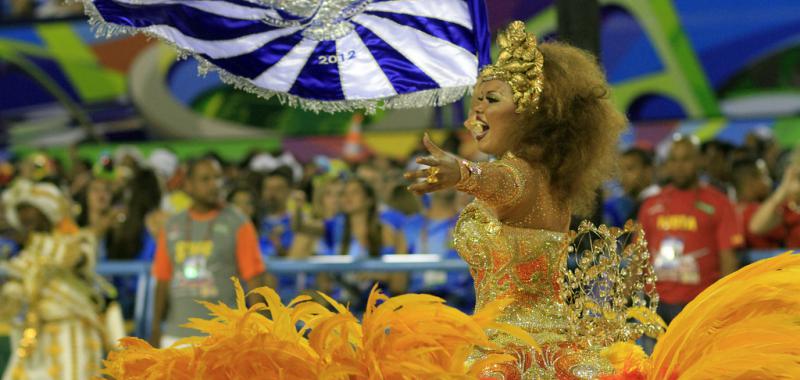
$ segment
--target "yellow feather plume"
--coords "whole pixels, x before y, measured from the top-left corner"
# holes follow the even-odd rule
[[[647,355],[641,347],[631,342],[617,342],[607,347],[601,351],[601,356],[610,362],[614,368],[616,373],[640,373],[644,374],[650,372]]]
[[[362,324],[342,305],[324,294],[319,295],[329,303],[330,309],[303,295],[284,305],[275,291],[265,287],[249,292],[265,298],[263,303],[246,308],[244,291],[234,278],[237,300],[235,309],[222,304],[203,303],[209,310],[212,319],[192,319],[185,325],[208,336],[186,338],[170,348],[156,349],[140,339],[128,338],[121,341],[121,350],[111,353],[105,363],[104,374],[115,380],[187,379],[210,379],[250,380],[256,378],[283,379],[364,380],[373,379],[473,379],[485,367],[514,359],[507,355],[490,356],[468,368],[464,363],[475,346],[486,347],[492,346],[485,332],[487,328],[501,330],[533,345],[537,343],[525,331],[494,321],[509,301],[497,301],[485,307],[476,316],[469,316],[444,304],[442,299],[428,295],[410,294],[389,298],[373,287]],[[269,312],[270,318],[260,313]]]
[[[651,358],[653,369],[649,379],[796,379],[800,378],[800,293],[800,255],[786,253],[779,256],[752,264],[722,279],[704,291],[679,314],[658,342]]]

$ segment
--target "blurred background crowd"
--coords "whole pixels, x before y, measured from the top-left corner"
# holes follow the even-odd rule
[[[452,232],[460,210],[472,199],[452,190],[419,197],[407,191],[402,172],[416,168],[415,158],[426,153],[419,147],[402,160],[373,155],[354,160],[322,156],[300,163],[288,152],[253,151],[239,162],[226,161],[212,151],[196,157],[180,158],[168,149],[157,149],[145,155],[132,144],[104,152],[94,160],[81,159],[73,148],[72,156],[64,161],[39,150],[3,162],[2,190],[21,180],[53,183],[70,199],[70,213],[79,227],[90,229],[98,237],[97,260],[154,260],[158,235],[171,215],[187,210],[198,193],[207,192],[234,207],[256,226],[260,254],[267,258],[303,259],[321,255],[345,255],[358,258],[375,258],[388,254],[432,254],[447,258],[458,258],[452,246]],[[792,151],[778,147],[767,132],[751,133],[741,147],[715,139],[697,145],[697,153],[675,158],[670,140],[660,152],[635,146],[621,151],[617,179],[604,187],[594,222],[622,227],[627,220],[638,220],[643,201],[659,195],[662,188],[671,186],[676,179],[698,178],[700,187],[710,187],[723,194],[735,212],[735,224],[745,238],[734,247],[741,252],[751,249],[774,249],[800,247],[800,193],[795,185],[789,193],[776,195],[784,182],[798,181]],[[400,277],[282,275],[272,282],[286,298],[306,289],[322,289],[355,303],[376,279],[387,281],[392,292],[428,292],[440,295],[468,311],[474,299],[468,274],[429,271]],[[187,182],[192,181],[190,167],[200,159],[218,162],[221,178],[187,189]],[[0,215],[0,253],[5,260],[14,256],[22,242]],[[761,204],[778,195],[778,208],[770,211],[781,219],[753,227],[751,220]],[[443,148],[468,155],[456,133],[443,136]],[[135,287],[123,287],[121,297],[130,314]]]
[[[376,156],[365,157],[356,161],[333,157],[318,156],[307,162],[298,162],[290,153],[253,151],[240,162],[228,162],[213,152],[183,159],[167,149],[157,149],[145,156],[133,144],[102,153],[95,161],[80,159],[75,148],[65,161],[37,150],[4,162],[5,174],[0,189],[6,189],[16,181],[48,182],[57,185],[70,200],[70,209],[77,227],[91,229],[98,239],[97,256],[99,260],[154,260],[158,235],[170,216],[189,209],[197,192],[210,192],[221,201],[234,207],[251,221],[257,230],[259,251],[265,258],[276,257],[302,259],[317,255],[346,255],[358,258],[374,258],[387,254],[434,254],[446,258],[458,258],[453,248],[451,234],[460,209],[472,199],[451,190],[419,198],[408,191],[402,173],[417,166],[413,160],[421,151],[412,152],[406,161]],[[437,293],[468,309],[474,301],[469,276],[465,273],[452,274],[425,272],[391,282],[393,292],[422,291]],[[322,289],[355,301],[375,279],[346,277],[326,278],[298,275],[272,279],[284,297],[290,297],[307,288]],[[187,182],[191,182],[191,166],[200,161],[218,162],[221,178],[187,190]],[[15,231],[0,216],[0,252],[5,260],[15,255],[21,243]],[[458,151],[458,139],[453,135],[443,142],[445,147]],[[134,295],[123,292],[122,296],[130,312]]]

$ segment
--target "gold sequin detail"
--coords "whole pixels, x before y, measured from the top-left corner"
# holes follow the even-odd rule
[[[621,341],[634,341],[644,334],[655,338],[662,333],[665,326],[655,312],[659,299],[655,287],[655,277],[641,226],[629,221],[624,228],[609,228],[604,225],[597,227],[585,220],[576,231],[572,231],[569,238],[573,243],[569,248],[576,258],[577,268],[571,271],[566,271],[560,285],[562,302],[569,307],[567,315],[570,339],[586,339],[591,345],[604,346]]]
[[[512,89],[514,101],[516,105],[516,113],[522,113],[526,111],[535,111],[538,107],[538,103],[543,90],[544,74],[543,70],[544,60],[542,53],[538,48],[535,35],[525,32],[525,24],[520,21],[513,21],[507,29],[499,34],[497,40],[500,51],[497,62],[486,66],[481,72],[479,79],[483,81],[497,79],[508,83]]]
[[[630,305],[645,307],[643,293],[648,291],[642,276],[652,272],[642,242],[644,236],[636,235],[632,243],[617,251],[618,241],[622,235],[635,233],[632,225],[625,230],[611,229],[584,224],[578,232],[564,233],[539,229],[516,227],[499,221],[491,207],[479,198],[463,210],[454,233],[455,248],[468,264],[475,283],[477,311],[492,300],[509,297],[513,300],[498,320],[521,327],[534,337],[542,348],[540,352],[505,334],[489,330],[490,340],[502,347],[502,351],[518,359],[514,362],[497,365],[482,376],[506,379],[592,379],[612,371],[612,365],[600,357],[600,349],[615,341],[636,339],[643,332],[657,332],[657,326],[628,322],[625,312]],[[578,252],[578,269],[573,273],[566,269],[568,252]],[[471,362],[484,358],[490,351],[478,348],[470,357]],[[585,244],[583,237],[594,237],[590,244]],[[610,280],[616,287],[598,285],[608,285]],[[590,289],[601,291],[595,295]]]
[[[504,353],[509,353],[518,358],[515,362],[496,366],[497,378],[542,379],[556,378],[570,369],[562,368],[568,363],[596,364],[598,374],[607,373],[610,367],[597,356],[578,347],[564,346],[568,341],[567,308],[561,301],[559,287],[566,261],[568,235],[564,233],[508,226],[498,221],[483,202],[477,200],[464,209],[455,230],[455,246],[461,256],[468,264],[475,283],[476,297],[476,311],[491,301],[499,298],[512,298],[514,301],[497,320],[524,328],[544,347],[540,354],[514,338],[498,332],[489,331],[491,341],[504,348]],[[490,352],[478,350],[470,357],[473,362],[484,357]]]
[[[517,166],[510,161],[515,157],[508,154],[502,159],[494,162],[472,163],[465,164],[475,168],[469,171],[473,173],[462,179],[456,187],[457,190],[472,194],[495,207],[501,207],[518,202],[526,186],[526,178]],[[505,191],[496,191],[501,188]]]
[[[471,194],[486,204],[502,223],[512,226],[566,232],[570,217],[570,211],[562,201],[553,196],[550,187],[550,179],[544,168],[533,166],[510,152],[503,155],[501,159],[493,162],[473,163],[461,164],[478,168],[466,177],[462,176],[462,181],[456,186],[457,190]]]

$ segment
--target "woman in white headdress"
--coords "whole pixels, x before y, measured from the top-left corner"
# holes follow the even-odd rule
[[[0,317],[12,324],[12,357],[1,380],[83,380],[91,378],[97,374],[102,359],[104,330],[101,315],[104,301],[95,287],[95,253],[96,243],[93,235],[86,231],[78,231],[69,220],[66,200],[56,186],[46,183],[34,183],[22,180],[2,194],[8,221],[21,234],[23,249],[19,255],[3,264],[10,280],[3,285]]]

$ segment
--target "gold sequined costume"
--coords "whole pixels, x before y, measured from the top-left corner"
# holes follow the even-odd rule
[[[492,340],[501,345],[504,352],[516,357],[516,361],[498,364],[483,376],[504,379],[591,379],[614,371],[610,363],[600,357],[600,351],[614,341],[634,338],[645,330],[655,334],[657,327],[640,324],[637,329],[623,319],[612,318],[630,307],[643,307],[644,300],[633,295],[644,290],[642,279],[647,277],[646,255],[642,244],[632,245],[624,252],[615,252],[616,240],[624,232],[586,226],[581,230],[597,237],[583,256],[615,258],[607,261],[590,259],[581,264],[586,271],[567,272],[567,256],[578,233],[568,233],[569,209],[557,201],[546,188],[548,182],[543,169],[539,170],[517,157],[508,154],[496,162],[476,164],[464,162],[464,174],[458,189],[475,195],[477,199],[464,209],[454,232],[455,245],[460,255],[469,265],[476,289],[476,312],[493,300],[506,298],[514,300],[500,317],[500,321],[516,325],[531,333],[540,346],[539,350],[503,333],[490,333]],[[602,295],[595,291],[583,292],[589,288],[596,289],[609,280],[596,275],[600,273],[625,273],[625,285]],[[471,359],[476,360],[495,352],[478,349]],[[597,311],[596,318],[583,318],[591,307]],[[600,335],[590,338],[583,335],[587,330]],[[623,270],[623,258],[627,258],[628,272]],[[636,262],[637,269],[633,269],[632,262]]]
[[[103,325],[94,291],[88,279],[94,276],[95,239],[91,233],[81,232],[76,234],[36,234],[31,237],[24,250],[4,266],[12,279],[2,287],[3,304],[0,308],[0,315],[12,321],[12,345],[15,349],[2,380],[82,380],[91,378],[99,373],[103,349]]]
[[[68,216],[66,200],[55,185],[18,180],[2,196],[7,221],[17,230],[24,231],[25,227],[17,211],[18,204],[36,208],[54,227],[52,231],[29,232],[22,250],[16,257],[0,262],[5,275],[0,290],[0,321],[10,324],[12,354],[1,380],[85,380],[99,374],[102,358],[105,327],[100,311],[104,299],[97,287],[95,269],[97,243],[93,233],[77,229]]]

